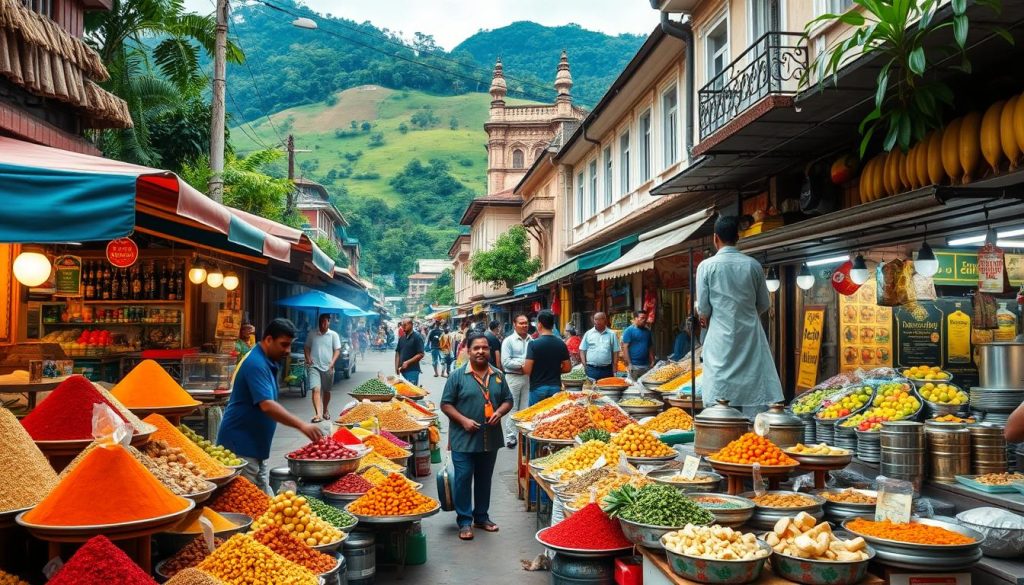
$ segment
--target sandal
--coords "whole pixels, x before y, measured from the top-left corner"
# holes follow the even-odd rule
[[[310,422],[315,424],[324,422],[322,418],[318,417],[313,417]]]
[[[465,541],[473,540],[474,536],[472,528],[467,526],[460,528],[458,538]]]
[[[473,527],[481,529],[487,532],[499,532],[499,527],[494,523],[489,521],[484,523],[474,523]]]

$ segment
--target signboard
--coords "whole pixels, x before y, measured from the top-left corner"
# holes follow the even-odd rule
[[[986,293],[1004,293],[1004,252],[993,244],[987,243],[979,250],[977,263],[978,273],[978,291]]]
[[[1006,253],[1004,256],[1005,269],[1011,285],[1017,287],[1024,285],[1024,254],[1016,254]]]
[[[82,297],[82,262],[80,256],[64,255],[56,258],[53,263],[54,291],[54,296],[69,297]]]
[[[136,243],[130,238],[120,238],[109,242],[106,248],[106,255],[107,259],[114,267],[121,268],[128,268],[135,264],[139,256],[139,249]]]
[[[840,327],[839,350],[841,372],[848,372],[860,369],[871,369],[877,367],[891,367],[893,363],[892,311],[890,307],[877,306],[875,297],[876,289],[875,278],[871,277],[857,292],[849,296],[839,295],[839,323]]]
[[[243,324],[241,311],[236,311],[229,309],[218,309],[215,337],[219,339],[237,339],[242,322]]]
[[[940,266],[932,279],[936,285],[946,285],[976,287],[978,283],[977,260],[977,250],[970,250],[941,249],[933,251]]]
[[[817,384],[818,366],[823,332],[825,308],[818,306],[805,307],[802,333],[800,357],[796,385],[798,389],[809,389]]]
[[[913,306],[902,306],[895,308],[894,313],[896,321],[896,361],[899,366],[906,367],[917,365],[941,365],[943,361],[943,352],[941,337],[944,315],[934,301],[922,301]]]

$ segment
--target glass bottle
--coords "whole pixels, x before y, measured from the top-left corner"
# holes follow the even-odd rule
[[[91,273],[93,266],[93,264],[90,260],[86,265],[84,272],[83,282],[84,290],[84,296],[86,300],[91,300],[95,298],[95,288],[93,279]]]
[[[110,277],[109,266],[104,266],[102,273],[101,284],[101,300],[111,300]]]
[[[168,300],[169,298],[168,284],[167,269],[166,264],[161,264],[159,271],[159,275],[158,296],[159,300]]]

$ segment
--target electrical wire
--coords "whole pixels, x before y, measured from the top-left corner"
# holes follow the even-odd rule
[[[285,145],[287,142],[278,129],[267,109],[266,100],[255,77],[249,64],[248,53],[243,45],[243,43],[239,29],[237,21],[233,27],[239,47],[246,56],[242,62],[249,76],[260,103],[260,108],[278,139],[280,145]]]

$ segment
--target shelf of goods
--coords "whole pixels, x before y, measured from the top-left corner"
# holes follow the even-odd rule
[[[180,349],[185,335],[185,303],[181,301],[86,301],[82,302],[83,310],[81,314],[67,315],[64,303],[45,303],[40,315],[40,341],[58,343],[68,356],[73,359],[99,358],[149,349]]]

